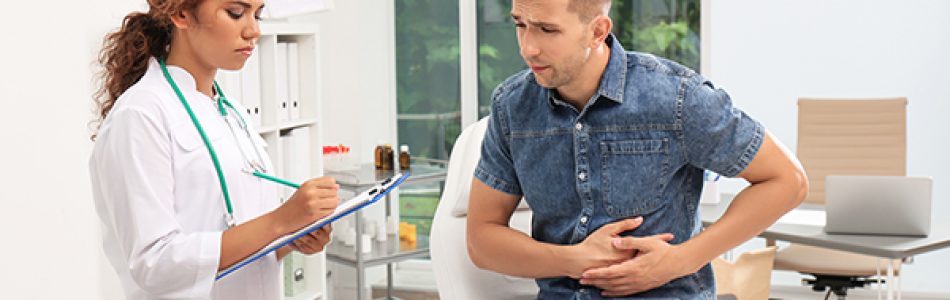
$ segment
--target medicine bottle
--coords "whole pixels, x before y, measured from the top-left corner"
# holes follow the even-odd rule
[[[405,145],[405,144],[400,146],[399,162],[401,171],[402,170],[406,170],[410,168],[410,156],[409,149],[408,145]]]
[[[384,169],[383,168],[383,163],[384,159],[383,158],[384,151],[383,147],[384,147],[382,142],[378,143],[374,151],[374,155],[375,169],[380,170]]]
[[[393,170],[394,161],[395,157],[393,148],[392,148],[391,144],[386,144],[383,146],[382,165],[382,170]]]

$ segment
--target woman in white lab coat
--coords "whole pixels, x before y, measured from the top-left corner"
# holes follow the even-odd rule
[[[261,140],[236,99],[227,99],[213,82],[217,69],[238,70],[244,65],[260,34],[258,20],[263,0],[148,0],[149,12],[128,14],[119,30],[107,36],[99,60],[103,66],[102,85],[96,96],[100,117],[90,164],[95,203],[102,225],[104,251],[120,279],[126,296],[131,299],[278,299],[280,289],[279,260],[290,251],[312,254],[322,250],[329,240],[329,229],[319,230],[215,282],[215,274],[262,248],[273,240],[331,213],[338,203],[338,186],[331,177],[308,180],[283,204],[278,201],[276,184],[250,175],[254,170],[265,174],[273,170]]]

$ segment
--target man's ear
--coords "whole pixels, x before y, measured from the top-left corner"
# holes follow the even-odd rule
[[[186,29],[191,27],[194,23],[195,17],[191,11],[186,10],[182,10],[177,13],[171,15],[170,17],[171,21],[176,28],[181,29]]]
[[[594,48],[604,44],[604,42],[610,33],[612,29],[612,20],[608,16],[602,15],[598,15],[592,20],[590,24],[592,32],[592,37],[590,41],[589,47]]]

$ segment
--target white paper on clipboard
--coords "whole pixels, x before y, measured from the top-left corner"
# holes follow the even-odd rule
[[[339,204],[333,213],[310,224],[290,234],[285,235],[273,241],[261,249],[229,267],[217,273],[215,280],[218,280],[248,264],[289,243],[340,218],[356,211],[382,198],[409,177],[409,172],[405,173],[398,173],[374,186],[364,191],[352,198]]]

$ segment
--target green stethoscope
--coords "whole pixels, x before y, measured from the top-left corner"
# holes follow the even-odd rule
[[[216,81],[212,82],[215,90],[218,95],[217,104],[219,113],[223,117],[237,143],[237,137],[229,119],[227,109],[230,108],[235,114],[240,122],[240,126],[245,133],[247,140],[252,144],[252,148],[256,156],[257,160],[249,159],[245,152],[244,147],[238,147],[247,165],[242,170],[257,177],[283,184],[295,188],[299,188],[299,184],[294,183],[275,177],[266,174],[267,170],[263,165],[263,158],[256,146],[255,146],[246,122],[233,106],[226,98],[223,92]],[[215,151],[210,141],[194,113],[183,94],[169,73],[164,59],[159,59],[159,63],[164,76],[173,89],[188,113],[189,116],[199,133],[209,153],[217,174],[218,180],[221,187],[227,211],[226,220],[228,227],[234,227],[236,224],[233,215],[233,209],[225,178]]]

